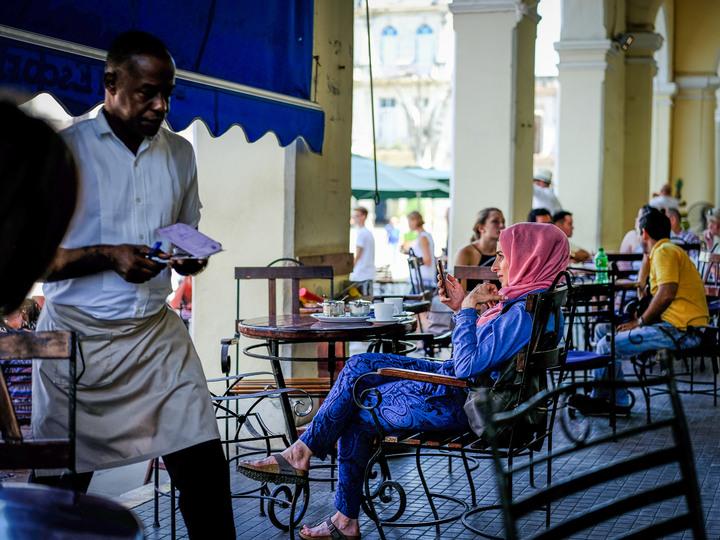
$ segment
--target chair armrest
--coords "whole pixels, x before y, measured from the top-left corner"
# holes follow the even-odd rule
[[[254,376],[263,375],[274,377],[274,374],[271,372],[250,372],[223,377],[210,379],[206,379],[206,383],[228,381],[237,381],[242,379],[246,377],[250,377]]]
[[[466,388],[470,388],[470,384],[466,380],[444,375],[439,375],[434,373],[394,368],[381,368],[376,372],[380,375],[416,381],[455,387]]]

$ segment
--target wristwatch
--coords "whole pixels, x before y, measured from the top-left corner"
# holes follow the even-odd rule
[[[640,327],[644,326],[644,322],[642,318],[643,317],[638,317],[637,322],[639,327]]]

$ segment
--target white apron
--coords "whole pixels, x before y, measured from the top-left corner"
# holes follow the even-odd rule
[[[168,454],[219,437],[211,400],[200,361],[184,325],[174,312],[166,308],[149,317],[138,319],[102,320],[90,316],[74,307],[45,302],[36,330],[70,330],[78,333],[80,352],[77,361],[77,472],[86,472],[129,464]],[[33,438],[62,438],[67,436],[67,361],[35,361],[33,367],[32,391],[33,395],[32,428]],[[41,471],[40,474],[57,474],[57,471]]]

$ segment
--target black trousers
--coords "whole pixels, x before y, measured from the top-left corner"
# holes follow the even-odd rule
[[[169,475],[179,493],[179,504],[190,539],[208,538],[209,533],[215,539],[236,539],[233,516],[229,469],[219,439],[215,439],[163,456],[163,460]],[[30,482],[82,492],[86,492],[92,478],[93,472],[76,474],[72,479],[66,476],[48,476],[38,477],[31,475]]]

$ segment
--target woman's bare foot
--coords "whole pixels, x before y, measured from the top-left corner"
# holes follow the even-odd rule
[[[310,461],[312,454],[310,450],[302,441],[298,440],[289,447],[280,453],[294,468],[305,471],[309,471]],[[262,460],[256,461],[243,461],[240,463],[246,463],[253,466],[260,466],[277,463],[277,460],[272,455]]]
[[[345,516],[339,511],[330,518],[335,527],[346,536],[352,537],[360,535],[358,519],[352,519]],[[307,537],[322,536],[329,536],[330,532],[326,522],[323,522],[314,527],[303,526],[300,532]]]

